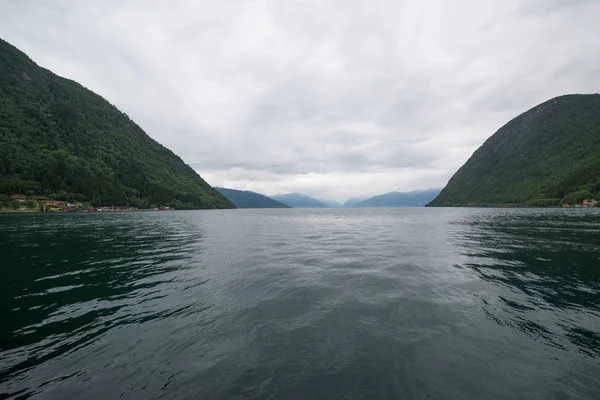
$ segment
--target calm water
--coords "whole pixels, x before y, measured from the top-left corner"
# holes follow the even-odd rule
[[[382,209],[317,210],[293,209],[55,215],[0,214],[0,398],[89,399],[135,398],[156,399],[492,399],[600,399],[600,210]]]

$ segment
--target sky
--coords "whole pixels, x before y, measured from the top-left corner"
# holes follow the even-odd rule
[[[172,150],[212,185],[272,194],[295,192],[338,201],[390,192],[443,187],[451,176],[490,135],[515,116],[555,96],[572,93],[596,93],[600,91],[600,0],[303,0],[95,0],[0,0],[0,37],[27,53],[35,62],[98,93],[127,114],[153,138]]]

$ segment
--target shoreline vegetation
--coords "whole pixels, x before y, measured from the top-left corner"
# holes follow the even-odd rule
[[[427,205],[428,208],[437,207],[468,208],[595,208],[600,207],[600,201],[593,199],[584,200],[578,203],[569,204],[560,202],[556,199],[558,201],[546,202],[533,202],[521,204],[519,203],[499,203],[481,204],[477,203],[457,204],[446,203],[446,204]]]
[[[9,198],[7,195],[2,194],[0,197],[0,213],[32,213],[49,212],[53,213],[110,212],[162,211],[173,211],[178,209],[169,207],[156,205],[149,208],[142,208],[126,206],[109,206],[95,207],[88,202],[69,202],[56,200],[49,198],[38,198],[34,197],[28,198],[24,196],[14,195]],[[509,204],[505,203],[495,204],[481,204],[473,203],[467,204],[439,205],[435,207],[470,208],[596,208],[600,207],[600,201],[593,199],[574,204],[560,204],[557,202],[539,204],[535,203],[525,204]]]
[[[9,212],[7,213],[18,212],[32,213],[41,212],[64,212],[68,213],[75,212],[114,212],[118,211],[122,212],[139,211],[165,211],[174,210],[174,208],[164,206],[154,205],[149,208],[142,208],[127,206],[106,206],[94,207],[90,202],[70,202],[52,199],[53,198],[29,197],[18,195],[14,195],[10,197],[4,194],[0,194],[0,212]]]
[[[148,209],[128,208],[120,209],[90,210],[86,210],[66,211],[57,209],[47,210],[42,211],[34,209],[17,209],[17,210],[5,208],[0,208],[0,213],[23,213],[28,214],[51,213],[87,213],[94,212],[92,213],[113,212],[138,212],[161,211],[181,211],[183,210],[168,209],[170,210],[162,209]]]

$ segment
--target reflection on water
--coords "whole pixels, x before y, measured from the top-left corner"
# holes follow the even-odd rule
[[[483,280],[493,283],[496,288],[504,293],[492,296],[480,295],[481,304],[487,318],[501,325],[515,328],[536,338],[542,338],[554,346],[600,357],[600,267],[600,214],[587,212],[577,213],[517,210],[512,212],[471,215],[454,223],[462,228],[455,237],[456,243],[463,248],[468,261],[456,266],[460,268],[466,267],[476,271]]]
[[[194,259],[202,256],[201,242],[202,232],[200,227],[175,216],[176,225],[142,215],[120,213],[119,217],[82,214],[69,218],[58,216],[7,216],[2,222],[1,238],[2,246],[2,293],[6,296],[1,303],[3,322],[0,339],[1,359],[0,381],[4,381],[52,360],[62,359],[101,340],[105,333],[117,327],[137,324],[201,311],[203,305],[195,299],[186,298],[184,292],[188,288],[185,270]],[[71,377],[67,375],[54,377],[40,385]],[[160,290],[166,285],[176,290]]]
[[[307,210],[291,209],[145,213],[0,215],[0,310],[3,320],[0,329],[0,397],[87,398],[314,398],[600,398],[600,213],[596,210],[391,209]]]

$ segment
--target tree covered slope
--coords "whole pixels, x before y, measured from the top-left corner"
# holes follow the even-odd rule
[[[354,205],[354,207],[422,207],[426,205],[430,202],[440,193],[440,189],[431,189],[429,190],[407,192],[392,192],[372,197],[359,202]]]
[[[454,175],[436,199],[429,204],[433,206],[508,205],[548,206],[577,203],[585,199],[600,198],[600,94],[586,95],[568,95],[555,98],[535,107],[509,122],[488,139]]]
[[[289,193],[291,194],[286,194],[271,196],[271,198],[287,205],[294,208],[328,208],[327,205],[320,201],[304,195],[296,193]]]
[[[237,208],[289,208],[291,207],[280,202],[258,193],[250,191],[237,190],[228,188],[216,187],[215,189],[225,196],[229,200],[236,205]]]
[[[47,196],[63,200],[90,201],[96,205],[128,205],[142,207],[164,205],[180,208],[233,208],[233,204],[211,187],[191,168],[172,152],[149,137],[142,129],[106,100],[73,81],[62,78],[37,65],[23,53],[0,38],[0,193]]]

